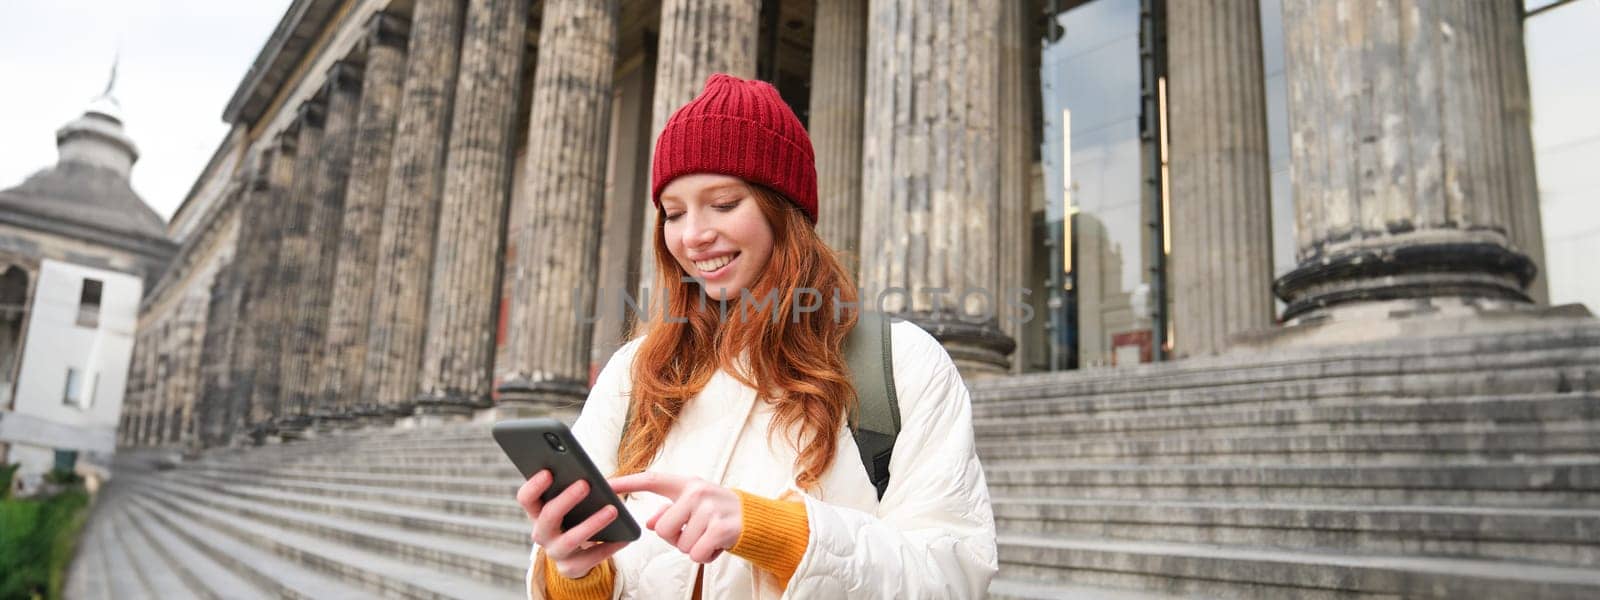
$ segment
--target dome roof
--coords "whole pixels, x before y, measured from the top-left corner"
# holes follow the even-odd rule
[[[17,186],[0,192],[0,210],[24,212],[36,217],[90,227],[107,233],[167,242],[166,222],[133,191],[127,178],[113,169],[76,161],[62,161],[53,167],[39,171]]]
[[[129,181],[132,166],[138,159],[138,149],[123,130],[119,105],[111,94],[116,72],[113,67],[112,81],[104,92],[93,100],[82,115],[60,128],[57,133],[59,159],[55,166],[37,172],[18,185],[0,192],[0,213],[16,213],[24,224],[46,226],[73,232],[89,241],[104,240],[107,234],[135,242],[156,241],[169,246],[165,221],[134,192]],[[84,226],[95,231],[81,231]]]

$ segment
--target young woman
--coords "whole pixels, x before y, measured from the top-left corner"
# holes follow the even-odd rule
[[[780,598],[974,598],[982,596],[997,568],[994,525],[986,483],[974,449],[968,390],[947,353],[937,341],[910,321],[892,322],[893,379],[902,423],[889,466],[890,481],[880,500],[860,460],[847,417],[857,398],[840,347],[857,318],[849,307],[835,320],[834,302],[858,302],[855,284],[813,229],[817,216],[816,175],[810,138],[772,86],[720,74],[710,76],[702,94],[675,112],[659,137],[651,171],[658,220],[654,232],[657,290],[667,290],[666,314],[638,322],[639,335],[618,350],[602,370],[572,431],[627,505],[649,530],[636,542],[592,544],[585,541],[617,517],[607,508],[567,531],[560,530],[564,515],[589,492],[580,481],[543,504],[539,499],[551,484],[548,471],[534,475],[517,494],[534,525],[528,592],[531,598],[775,599]],[[813,307],[816,298],[794,293],[804,287],[819,291],[824,305],[814,312],[795,311],[795,303]]]

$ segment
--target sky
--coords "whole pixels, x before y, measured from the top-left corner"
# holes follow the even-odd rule
[[[55,130],[78,115],[106,86],[114,56],[121,55],[114,95],[122,107],[124,126],[142,154],[133,169],[132,186],[161,217],[170,218],[228,130],[221,117],[227,102],[291,0],[0,0],[0,129],[0,189],[12,187],[31,174],[56,163]]]

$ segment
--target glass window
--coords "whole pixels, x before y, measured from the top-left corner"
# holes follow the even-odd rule
[[[1532,126],[1546,256],[1545,268],[1551,304],[1582,303],[1593,309],[1600,308],[1600,278],[1593,277],[1592,257],[1600,255],[1600,204],[1592,200],[1600,185],[1600,171],[1593,166],[1600,162],[1600,113],[1595,112],[1600,96],[1600,36],[1593,35],[1600,20],[1600,1],[1585,0],[1556,5],[1525,20],[1524,29],[1532,105]],[[1527,2],[1530,11],[1551,2]]]
[[[1040,85],[1042,121],[1041,163],[1048,244],[1035,260],[1046,261],[1047,323],[1052,369],[1132,364],[1151,360],[1158,303],[1152,296],[1152,273],[1159,268],[1161,258],[1151,252],[1159,216],[1146,176],[1155,135],[1141,136],[1146,95],[1144,68],[1141,59],[1141,0],[1097,0],[1090,2],[1047,2],[1040,58]]]
[[[1273,258],[1274,277],[1284,274],[1296,267],[1295,246],[1295,209],[1289,175],[1290,161],[1290,138],[1287,126],[1288,111],[1282,14],[1282,0],[1260,0],[1260,18],[1261,22],[1264,81],[1266,101],[1272,216]],[[1284,305],[1279,300],[1277,306],[1280,313]]]
[[[68,367],[66,373],[66,379],[63,400],[63,404],[70,406],[82,406],[82,394],[80,372],[76,369]]]
[[[76,321],[77,325],[92,328],[97,327],[103,289],[103,281],[85,278],[83,282],[80,295],[79,309]]]

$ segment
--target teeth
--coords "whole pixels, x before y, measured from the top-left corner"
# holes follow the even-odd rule
[[[729,263],[735,257],[732,255],[726,255],[716,258],[703,261],[697,261],[694,263],[700,272],[709,272],[714,271]]]

